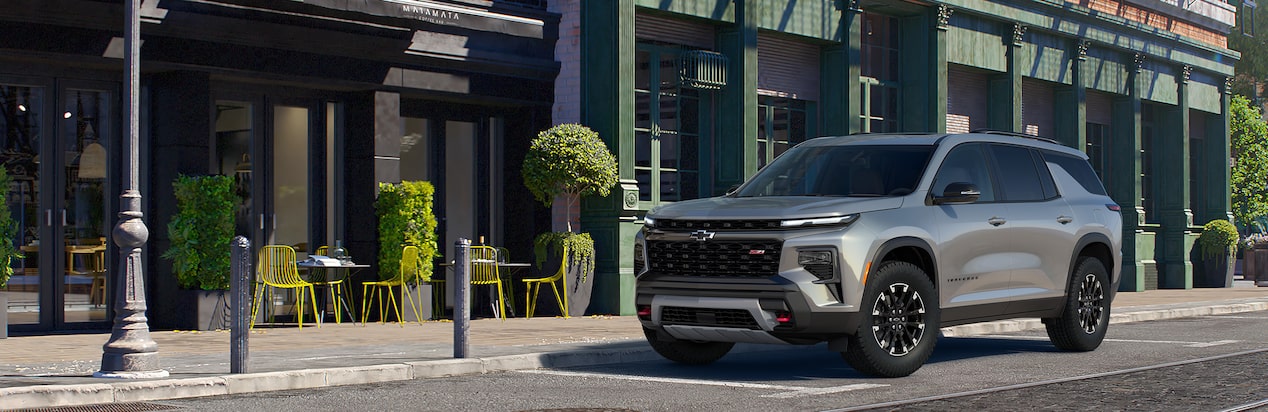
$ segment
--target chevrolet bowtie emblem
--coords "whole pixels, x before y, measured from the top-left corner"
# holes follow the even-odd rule
[[[691,233],[690,237],[696,240],[701,242],[706,241],[712,239],[715,235],[715,233],[704,230],[698,230]]]

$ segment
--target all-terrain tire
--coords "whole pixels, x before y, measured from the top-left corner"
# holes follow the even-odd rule
[[[645,327],[643,331],[648,342],[656,352],[667,359],[679,363],[693,365],[706,365],[718,360],[727,354],[734,347],[734,342],[700,342],[681,340],[662,340],[657,337],[657,331]]]
[[[1106,335],[1110,314],[1110,298],[1107,294],[1109,285],[1107,270],[1100,260],[1089,257],[1082,257],[1076,262],[1075,269],[1071,274],[1067,288],[1066,299],[1060,317],[1043,319],[1050,340],[1059,349],[1070,351],[1090,351],[1096,349],[1101,343]]]
[[[847,349],[842,355],[846,362],[855,369],[865,374],[882,377],[900,377],[907,376],[919,369],[932,353],[939,333],[940,311],[934,286],[924,271],[911,263],[892,261],[881,264],[868,278],[860,308],[860,323],[857,330],[849,339]]]

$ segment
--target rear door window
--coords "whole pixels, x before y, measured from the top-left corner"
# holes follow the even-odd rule
[[[990,144],[990,150],[994,158],[998,173],[997,175],[1002,191],[1003,200],[1011,202],[1021,202],[1042,201],[1048,199],[1039,171],[1029,148],[1017,146],[997,144]]]

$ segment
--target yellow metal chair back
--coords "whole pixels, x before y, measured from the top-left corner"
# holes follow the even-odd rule
[[[470,251],[470,283],[473,285],[484,285],[495,286],[497,291],[497,307],[502,309],[497,311],[500,317],[505,320],[506,306],[503,291],[503,286],[498,271],[498,254],[496,248],[489,246],[471,246]]]
[[[258,286],[252,310],[252,328],[262,299],[265,288],[297,289],[297,320],[302,330],[303,322],[304,292],[306,288],[312,305],[313,316],[320,328],[320,322],[316,311],[317,307],[313,290],[313,284],[304,280],[299,276],[296,262],[295,251],[292,247],[284,245],[266,245],[259,251],[259,262],[257,268],[257,278]]]
[[[552,275],[544,278],[538,278],[522,279],[526,287],[526,317],[531,318],[534,313],[540,288],[544,284],[549,284],[553,292],[559,308],[563,317],[569,318],[566,278],[569,250],[567,246],[563,246],[558,270]],[[562,282],[563,286],[563,292],[561,295],[560,288],[556,286],[556,282]]]
[[[316,255],[325,256],[329,256],[328,253],[329,247],[324,245],[318,248],[315,253]]]
[[[401,287],[406,295],[404,298],[409,302],[416,315],[418,314],[421,303],[421,295],[416,305],[411,290],[406,286],[408,282],[420,283],[419,274],[420,257],[421,253],[417,246],[408,245],[403,248],[398,273],[390,279],[363,283],[363,295],[365,299],[363,305],[363,325],[368,319],[368,306],[373,296],[377,296],[380,310],[380,323],[385,323],[388,306],[383,304],[385,294],[388,302],[399,323],[403,326],[402,308],[396,301],[392,288]],[[418,317],[421,324],[421,316],[415,316]]]

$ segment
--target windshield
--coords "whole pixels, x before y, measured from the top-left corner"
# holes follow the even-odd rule
[[[912,192],[926,167],[933,147],[921,145],[882,146],[852,145],[848,146],[799,146],[789,150],[760,171],[736,193],[736,197],[782,196],[828,196],[873,197],[902,196]]]

